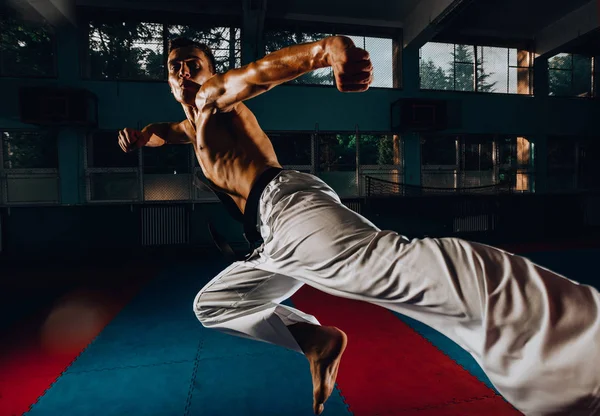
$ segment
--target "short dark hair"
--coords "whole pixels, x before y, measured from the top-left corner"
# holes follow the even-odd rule
[[[180,37],[169,40],[169,53],[175,49],[183,47],[195,47],[202,51],[206,56],[212,69],[213,73],[216,72],[216,61],[212,51],[209,46],[203,43],[197,42],[188,38],[183,37]]]

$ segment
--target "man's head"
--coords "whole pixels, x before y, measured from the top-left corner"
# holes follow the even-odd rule
[[[168,80],[173,94],[176,100],[182,104],[193,105],[196,94],[201,85],[207,80],[215,74],[215,58],[210,49],[207,45],[196,42],[186,38],[177,38],[170,41],[169,45],[168,66]]]

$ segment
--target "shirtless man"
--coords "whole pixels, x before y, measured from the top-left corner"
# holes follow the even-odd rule
[[[336,193],[320,179],[305,173],[282,170],[269,140],[244,101],[310,71],[332,66],[337,87],[342,92],[366,91],[373,77],[368,52],[356,47],[348,37],[334,36],[317,42],[286,47],[242,68],[215,75],[213,55],[207,47],[180,38],[172,42],[168,59],[170,85],[175,99],[181,103],[187,118],[180,123],[155,123],[139,131],[124,129],[118,135],[123,151],[169,143],[192,143],[201,167],[214,189],[228,195],[242,214],[247,232],[258,231],[264,242],[245,260],[236,261],[205,286],[194,299],[194,313],[205,327],[286,347],[307,356],[313,381],[313,411],[319,415],[332,391],[347,338],[339,328],[320,326],[316,318],[280,303],[306,284],[336,296],[370,302],[420,320],[454,340],[473,355],[498,389],[510,403],[528,415],[572,414],[589,416],[600,410],[600,295],[596,289],[576,283],[522,258],[491,247],[452,238],[410,240],[394,232],[381,230],[366,219],[343,206]]]

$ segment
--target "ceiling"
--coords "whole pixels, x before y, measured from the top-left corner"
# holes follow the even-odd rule
[[[245,13],[257,13],[266,19],[339,24],[402,29],[415,35],[421,34],[417,43],[430,40],[453,42],[469,41],[490,44],[511,44],[524,43],[532,45],[538,42],[542,34],[551,39],[550,46],[561,42],[569,48],[585,53],[600,50],[600,35],[597,30],[600,19],[600,10],[592,25],[588,24],[584,31],[571,30],[570,35],[557,38],[548,28],[563,17],[580,8],[592,6],[597,3],[596,9],[600,9],[600,3],[595,0],[373,0],[70,0],[4,0],[25,9],[24,4],[35,8],[45,3],[57,5],[68,4],[97,9],[126,10],[130,13],[164,13],[185,14],[188,19],[194,19],[194,14],[234,17],[241,20]],[[577,26],[580,19],[572,19],[566,25]]]

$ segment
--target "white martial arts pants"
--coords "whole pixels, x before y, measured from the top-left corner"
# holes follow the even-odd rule
[[[331,188],[315,176],[293,171],[283,171],[267,185],[261,196],[259,210],[259,225],[264,242],[248,261],[235,262],[217,276],[200,291],[194,301],[194,312],[205,327],[282,346],[300,352],[300,348],[286,326],[298,322],[319,323],[314,317],[280,303],[306,284],[333,295],[369,302],[406,315],[425,323],[449,337],[471,353],[503,396],[526,415],[600,415],[600,294],[594,288],[576,283],[539,266],[524,258],[487,246],[452,238],[410,240],[394,232],[380,230],[365,218],[345,207]]]

